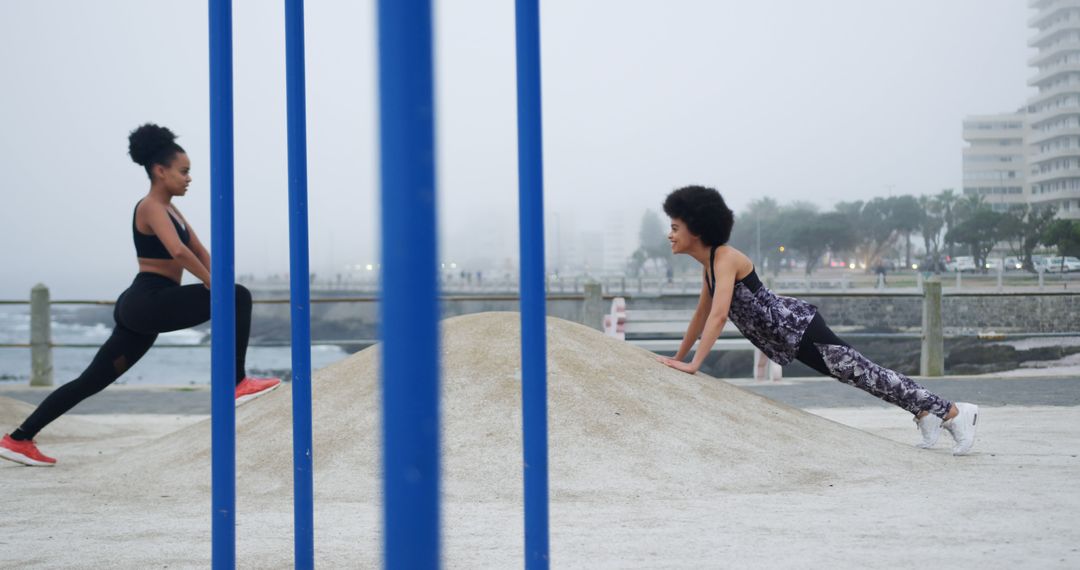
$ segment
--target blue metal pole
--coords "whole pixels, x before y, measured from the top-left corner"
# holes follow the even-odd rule
[[[288,176],[290,240],[290,273],[293,437],[294,499],[294,564],[297,569],[314,569],[312,417],[311,376],[311,347],[307,189],[304,5],[303,0],[285,0],[288,155]]]
[[[517,89],[518,103],[519,221],[521,277],[522,376],[525,524],[525,563],[527,569],[547,569],[550,563],[549,528],[546,357],[546,325],[544,247],[540,45],[538,0],[516,0]]]
[[[382,363],[385,568],[438,568],[440,560],[439,455],[439,389],[436,213],[432,25],[430,0],[380,0],[378,7],[379,77],[381,164],[381,232],[382,298],[381,309]]]
[[[211,377],[212,389],[212,566],[216,569],[235,568],[235,387],[236,383],[234,261],[234,201],[232,45],[232,23],[231,0],[210,0],[209,4],[211,225],[212,245],[211,275],[212,363]]]

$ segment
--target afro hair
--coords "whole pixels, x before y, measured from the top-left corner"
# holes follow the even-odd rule
[[[129,134],[129,154],[134,162],[144,167],[152,179],[152,167],[159,164],[168,167],[177,153],[184,153],[183,149],[175,142],[176,136],[170,129],[154,124],[148,123],[138,127]]]
[[[700,237],[705,244],[711,246],[719,246],[728,242],[734,222],[734,214],[727,206],[719,192],[714,189],[701,186],[686,186],[670,193],[665,200],[663,206],[664,211],[669,217],[681,219],[693,235]]]

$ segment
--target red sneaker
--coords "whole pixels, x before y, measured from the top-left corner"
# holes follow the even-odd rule
[[[277,378],[263,378],[245,377],[236,387],[236,406],[267,393],[277,388],[281,384],[281,380]]]
[[[11,438],[9,434],[5,434],[0,443],[0,457],[28,466],[42,466],[44,467],[53,466],[57,463],[55,459],[47,456],[40,452],[33,441],[18,441]]]

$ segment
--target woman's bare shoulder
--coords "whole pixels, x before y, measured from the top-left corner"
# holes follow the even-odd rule
[[[183,214],[180,210],[175,204],[171,203],[168,207],[171,212],[176,214],[180,219],[182,221],[186,223],[186,219]]]
[[[149,197],[145,197],[138,202],[137,209],[137,213],[144,214],[165,210],[165,205]]]
[[[717,262],[736,274],[736,279],[741,279],[751,272],[754,268],[752,260],[746,255],[737,249],[729,245],[725,245],[718,248]]]

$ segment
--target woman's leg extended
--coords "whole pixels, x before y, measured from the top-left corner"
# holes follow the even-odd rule
[[[252,306],[252,297],[250,291],[243,286],[236,284],[235,289],[236,294],[235,303],[236,333],[236,382],[239,383],[246,375],[246,354],[250,333]]]
[[[859,388],[877,397],[900,407],[916,415],[926,411],[944,419],[948,413],[952,403],[930,392],[908,377],[893,370],[881,366],[871,361],[835,335],[819,314],[815,316],[799,344],[797,359],[823,374]]]
[[[148,274],[140,274],[136,281],[122,297],[118,304],[116,316],[118,323],[122,323],[130,329],[145,334],[155,334],[185,329],[207,322],[210,318],[210,292],[201,284],[186,285],[182,286],[162,276],[143,277]]]
[[[250,327],[252,304],[252,296],[244,286],[236,285],[236,401],[238,405],[276,389],[281,383],[280,379],[274,378],[246,378],[245,359]]]
[[[159,282],[151,281],[152,287],[133,295],[130,303],[126,303],[117,317],[134,330],[157,333],[186,329],[206,322],[210,319],[211,293],[201,284],[180,286],[170,281],[161,287]],[[236,379],[237,384],[245,377],[246,354],[250,333],[252,306],[252,296],[248,289],[240,285],[235,285]]]
[[[157,336],[138,333],[118,324],[110,337],[100,349],[86,370],[76,379],[61,386],[51,393],[12,435],[13,440],[32,440],[40,430],[83,400],[100,391],[113,382],[140,359],[154,343]]]

